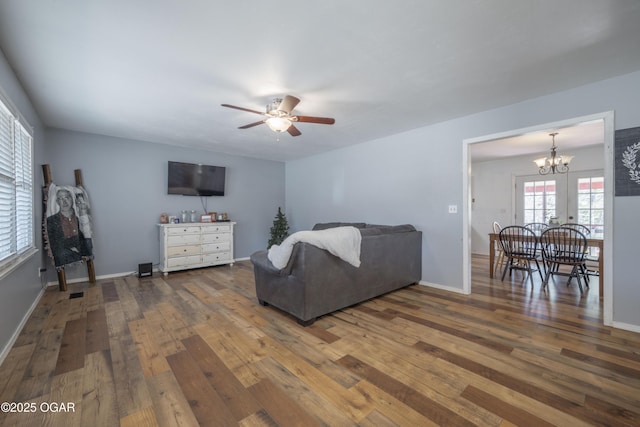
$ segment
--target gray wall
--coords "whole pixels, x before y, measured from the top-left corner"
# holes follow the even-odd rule
[[[54,182],[61,185],[74,183],[74,169],[81,169],[85,186],[90,197],[93,216],[95,262],[96,274],[102,276],[136,271],[140,262],[159,263],[159,253],[157,224],[161,213],[178,214],[183,208],[204,213],[200,197],[173,195],[167,195],[167,160],[226,166],[226,194],[222,197],[207,197],[207,211],[228,212],[231,220],[237,222],[234,241],[236,258],[245,258],[255,251],[266,248],[269,237],[269,231],[279,206],[284,207],[284,163],[228,155],[158,144],[55,129],[47,129],[47,161],[51,167]],[[66,268],[67,277],[86,277],[86,267]]]
[[[317,221],[350,220],[384,223],[412,223],[423,232],[423,280],[434,284],[463,290],[462,215],[463,187],[462,152],[463,140],[613,110],[615,114],[615,129],[622,129],[639,126],[638,101],[640,97],[640,72],[622,76],[501,108],[479,113],[316,156],[287,163],[286,170],[287,212],[294,230],[306,229]],[[637,216],[640,211],[640,196],[614,199],[613,268],[613,319],[615,323],[640,329],[640,312],[637,308],[640,292],[635,267],[637,263],[637,243],[640,239],[640,229],[637,225]],[[451,204],[459,205],[458,215],[448,214],[447,206]]]
[[[42,264],[42,250],[0,281],[0,360],[12,338],[17,329],[42,289],[41,280],[38,276],[38,270]],[[34,129],[34,161],[36,165],[42,161],[42,156],[44,143],[41,122],[31,103],[5,59],[4,55],[0,51],[0,88]],[[35,240],[37,247],[41,249],[41,238],[38,232],[41,215],[41,196],[40,184],[42,180],[41,170],[35,168],[34,187],[35,215],[34,220]]]

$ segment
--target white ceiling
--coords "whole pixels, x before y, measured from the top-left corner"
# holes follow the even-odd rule
[[[46,125],[66,129],[211,150],[240,155],[286,161],[358,143],[640,70],[640,0],[404,0],[400,2],[365,0],[308,2],[288,0],[255,1],[173,0],[0,0],[0,46]],[[297,124],[303,135],[294,138],[285,133],[279,138],[264,125],[241,131],[236,128],[260,119],[256,114],[220,107],[223,102],[261,111],[275,97],[291,94],[303,100],[293,112],[302,115],[335,117],[336,125]],[[547,136],[541,143],[550,146]]]
[[[593,120],[566,127],[548,129],[500,139],[470,145],[470,155],[473,162],[489,161],[504,158],[535,154],[540,154],[531,157],[531,161],[538,157],[549,156],[553,141],[550,133],[557,133],[555,140],[558,155],[574,155],[574,150],[604,143],[604,120]]]

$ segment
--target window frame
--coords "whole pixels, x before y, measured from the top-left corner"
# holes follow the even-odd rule
[[[0,261],[0,281],[37,253],[35,229],[35,208],[36,200],[35,196],[34,157],[34,133],[33,129],[19,112],[0,88],[0,111],[7,116],[9,127],[8,153],[13,158],[5,158],[9,163],[11,168],[8,175],[4,172],[0,178],[5,180],[5,185],[8,181],[11,187],[8,194],[14,193],[11,205],[7,206],[12,213],[8,221],[8,230],[9,248]],[[30,214],[20,226],[23,231],[28,226],[28,232],[19,234],[19,228],[20,218],[18,211],[20,204],[24,208],[24,199],[21,204],[18,200],[18,192],[23,196],[27,195],[26,209],[28,210],[30,205]],[[24,242],[25,235],[27,239],[25,244],[18,249],[20,237]],[[17,182],[18,175],[25,180],[23,185]],[[17,152],[22,153],[19,159],[20,167],[15,156]],[[22,186],[22,192],[17,188]]]
[[[558,180],[554,177],[534,176],[521,176],[517,178],[520,183],[519,193],[516,195],[520,207],[516,214],[516,218],[521,215],[520,225],[525,225],[528,223],[547,223],[551,217],[557,216],[559,189]],[[532,198],[532,207],[527,207],[527,197]],[[527,186],[533,186],[534,192],[527,192]],[[533,212],[533,218],[527,218],[527,212]],[[536,218],[536,212],[540,212],[543,218]],[[535,201],[536,199],[540,200],[541,205],[537,207]],[[553,191],[548,191],[548,186],[553,186]],[[550,198],[554,199],[550,204]],[[542,187],[539,191],[538,187]],[[553,207],[549,207],[552,203]]]

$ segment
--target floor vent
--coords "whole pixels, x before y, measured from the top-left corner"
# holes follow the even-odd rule
[[[71,299],[80,298],[84,296],[84,292],[75,292],[70,294],[69,299]]]

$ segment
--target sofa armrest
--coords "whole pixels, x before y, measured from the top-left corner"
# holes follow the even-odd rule
[[[257,267],[258,267],[273,275],[282,277],[287,276],[290,272],[290,266],[291,262],[281,270],[276,268],[271,262],[268,258],[268,251],[264,250],[253,253],[250,257],[251,262]]]

